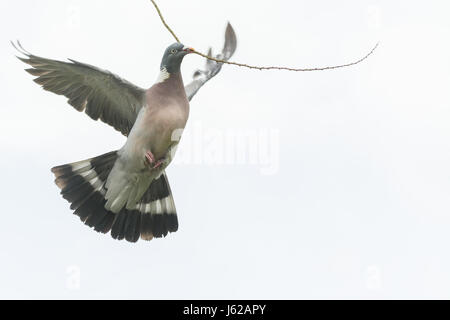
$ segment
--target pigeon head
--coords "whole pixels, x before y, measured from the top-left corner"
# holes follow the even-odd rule
[[[179,72],[181,63],[185,55],[192,53],[194,49],[186,47],[182,44],[177,42],[169,46],[165,51],[162,59],[160,68],[161,70],[165,69],[169,74]]]

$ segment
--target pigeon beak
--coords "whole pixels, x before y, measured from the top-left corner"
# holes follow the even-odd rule
[[[182,50],[188,54],[191,53],[195,52],[196,51],[192,48],[188,47],[183,47],[183,48]]]

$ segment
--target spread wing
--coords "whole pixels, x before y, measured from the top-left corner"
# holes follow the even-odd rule
[[[69,104],[79,111],[83,111],[90,117],[95,120],[99,119],[115,128],[123,134],[127,136],[133,126],[139,110],[143,104],[145,94],[145,90],[136,86],[129,82],[108,71],[93,66],[69,59],[72,62],[65,62],[43,58],[31,54],[24,50],[18,41],[18,46],[12,45],[27,58],[18,57],[18,58],[33,67],[25,70],[37,78],[33,80],[47,90],[57,94],[67,96]]]
[[[145,97],[145,90],[136,86],[131,83],[108,71],[83,63],[69,59],[72,62],[66,62],[48,59],[33,55],[24,50],[18,41],[18,46],[12,45],[27,58],[17,57],[32,67],[25,70],[37,78],[33,80],[47,90],[57,94],[67,96],[69,104],[79,111],[83,111],[94,120],[100,119],[122,133],[127,136],[132,128]],[[193,80],[185,87],[186,95],[190,101],[193,97],[204,84],[220,72],[222,64],[210,60],[206,60],[205,70],[198,70],[194,73]],[[230,23],[228,23],[225,34],[225,43],[221,53],[214,57],[227,60],[234,54],[237,44],[236,35]],[[208,55],[212,55],[211,48]]]
[[[220,72],[223,64],[207,59],[206,62],[205,69],[196,71],[193,76],[193,80],[185,86],[186,95],[190,101],[192,98],[204,84]],[[236,49],[237,45],[237,41],[235,33],[233,27],[228,22],[225,34],[225,41],[224,46],[221,53],[218,54],[214,57],[223,60],[229,60],[234,53]],[[209,49],[208,56],[212,56],[212,51],[213,50]]]

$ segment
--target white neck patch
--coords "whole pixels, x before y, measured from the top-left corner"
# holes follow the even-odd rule
[[[160,72],[158,77],[156,81],[156,83],[161,83],[168,79],[170,77],[170,73],[168,72],[167,72],[166,68],[162,68]]]

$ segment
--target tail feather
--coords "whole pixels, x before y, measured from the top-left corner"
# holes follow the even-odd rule
[[[114,217],[115,216],[107,214],[97,225],[94,226],[94,230],[102,233],[106,233],[110,230],[111,230],[114,220]]]
[[[127,219],[125,223],[125,238],[126,240],[131,242],[135,242],[139,239],[140,235],[140,224],[141,216],[140,212],[136,211],[137,210],[129,211],[127,209]]]
[[[91,214],[87,217],[84,223],[90,227],[95,227],[100,224],[100,222],[108,216],[108,212],[101,206],[101,200],[103,199],[97,199],[97,208],[93,210],[91,210]],[[113,220],[113,216],[111,216],[111,225]]]
[[[70,208],[71,210],[75,210],[88,201],[91,197],[95,195],[95,191],[94,190],[88,187],[84,187],[86,188],[79,190],[81,191],[77,193],[76,191],[72,193],[68,194],[63,194],[63,198],[64,198],[71,203]]]
[[[152,230],[153,230],[153,226],[152,222],[151,215],[147,214],[142,214],[141,217],[141,231],[140,229],[141,234],[141,238],[145,240],[152,240],[154,236]]]
[[[116,215],[115,219],[114,219],[111,231],[111,236],[115,239],[120,240],[124,239],[125,235],[125,228],[126,214],[126,210],[122,210],[117,214]]]
[[[175,206],[165,171],[157,179],[153,180],[134,208],[123,208],[117,214],[105,208],[107,201],[105,197],[107,190],[105,184],[118,156],[117,151],[113,151],[94,158],[54,167],[52,171],[55,175],[55,183],[61,190],[61,196],[71,203],[70,207],[83,223],[97,231],[103,233],[111,232],[112,238],[120,240],[124,239],[130,242],[136,242],[141,238],[145,240],[150,240],[154,237],[165,237],[168,233],[178,231],[178,221]]]

